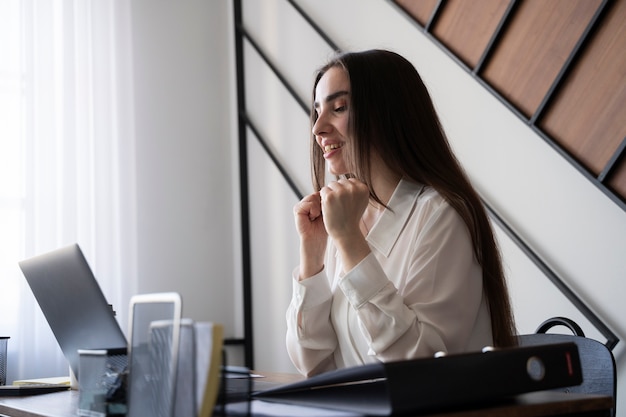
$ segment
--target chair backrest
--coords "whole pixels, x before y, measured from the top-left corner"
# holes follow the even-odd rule
[[[570,342],[574,342],[578,347],[582,370],[583,377],[583,381],[581,385],[563,388],[558,390],[565,392],[595,394],[611,396],[616,403],[616,367],[614,357],[610,349],[600,342],[583,336],[551,333],[536,333],[518,336],[518,342],[520,346],[529,346]],[[615,416],[615,408],[611,411],[611,415]],[[539,330],[545,331],[548,329],[540,327]]]

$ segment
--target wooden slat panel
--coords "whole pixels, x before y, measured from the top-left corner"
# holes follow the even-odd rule
[[[413,17],[420,25],[425,26],[428,22],[439,0],[396,0],[395,2],[399,5]]]
[[[620,0],[612,8],[602,26],[582,56],[580,61],[567,79],[563,87],[541,121],[539,126],[597,175],[602,171],[617,149],[626,135],[626,24],[626,0]]]
[[[481,0],[477,1],[457,0],[449,0],[446,4],[433,29],[433,34],[471,68],[475,68],[506,10],[510,0]]]
[[[530,118],[541,102],[600,4],[602,0],[525,0],[519,7],[509,26],[482,74],[484,78],[525,115]]]

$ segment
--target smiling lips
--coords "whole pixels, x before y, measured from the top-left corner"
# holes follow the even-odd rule
[[[333,151],[342,147],[342,145],[340,144],[330,144],[324,146],[324,150],[325,156],[332,152]]]

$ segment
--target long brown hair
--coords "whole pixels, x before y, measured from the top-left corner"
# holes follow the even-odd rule
[[[377,153],[385,164],[397,174],[409,180],[430,186],[437,190],[459,214],[467,226],[473,242],[474,255],[482,268],[484,290],[488,303],[491,319],[494,345],[500,347],[515,346],[515,326],[500,254],[488,216],[481,200],[452,151],[441,125],[430,96],[415,67],[403,57],[391,51],[379,50],[340,53],[317,72],[313,88],[313,99],[317,84],[326,71],[334,67],[342,68],[349,78],[351,90],[350,111],[350,133],[355,140],[351,140],[346,153],[348,166],[353,168],[351,174],[365,182],[370,188],[371,198],[381,203],[371,186],[370,153]],[[318,191],[325,183],[325,163],[322,152],[312,135],[311,142],[312,174],[313,186]],[[317,112],[312,107],[310,116],[312,127],[317,119]]]

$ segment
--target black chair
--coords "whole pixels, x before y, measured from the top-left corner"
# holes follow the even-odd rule
[[[597,394],[611,396],[616,404],[616,366],[613,354],[604,344],[593,339],[587,338],[581,328],[573,320],[563,317],[554,317],[543,322],[534,334],[518,335],[518,342],[520,346],[528,346],[570,342],[574,342],[578,347],[582,370],[583,380],[581,385],[558,389],[559,391],[577,393]],[[573,334],[567,334],[545,333],[550,329],[556,326],[566,326]],[[610,415],[615,417],[615,405]]]

